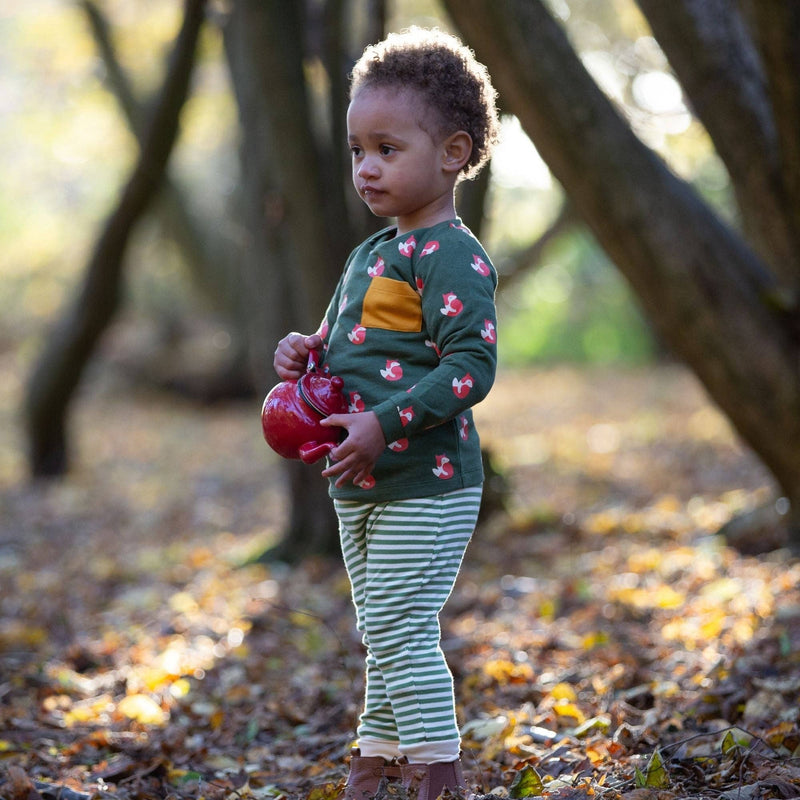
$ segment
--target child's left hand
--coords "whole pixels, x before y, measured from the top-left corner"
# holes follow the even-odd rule
[[[338,477],[334,485],[339,488],[349,481],[358,484],[371,476],[372,470],[378,458],[387,446],[378,418],[373,411],[367,411],[350,414],[334,414],[320,421],[323,426],[338,426],[347,429],[347,438],[330,452],[331,465],[322,472],[323,477]]]

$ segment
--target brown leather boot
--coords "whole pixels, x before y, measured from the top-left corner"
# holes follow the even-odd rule
[[[401,769],[399,765],[388,762],[381,757],[362,757],[358,748],[351,749],[350,770],[341,800],[372,800],[377,792],[382,781],[391,782],[398,782],[401,778]]]
[[[402,784],[407,790],[416,791],[417,800],[436,800],[446,788],[453,792],[465,793],[465,788],[460,759],[450,762],[438,762],[430,764],[401,764]]]

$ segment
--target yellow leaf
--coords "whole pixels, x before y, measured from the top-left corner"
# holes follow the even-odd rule
[[[610,638],[607,632],[603,631],[594,631],[583,636],[582,643],[583,649],[588,651],[594,648],[608,643]]]
[[[717,638],[723,629],[727,618],[724,610],[717,610],[709,612],[700,627],[700,632],[703,637],[707,639],[713,639]]]
[[[196,771],[179,768],[169,768],[167,771],[167,778],[171,784],[179,786],[195,782],[202,780],[202,775]]]
[[[664,609],[676,609],[682,606],[685,601],[685,597],[682,593],[678,592],[671,587],[666,585],[662,585],[657,590],[655,594],[655,606]]]
[[[586,747],[585,752],[590,761],[593,766],[597,766],[607,759],[607,753],[602,751],[598,748],[590,745]]]
[[[35,648],[48,641],[48,632],[42,627],[31,625],[25,620],[7,620],[0,625],[0,645],[12,649],[25,646]]]
[[[97,715],[95,710],[88,706],[78,706],[64,714],[64,721],[67,726],[70,727],[75,724],[83,723],[91,721],[95,719]]]
[[[225,717],[224,711],[221,709],[216,709],[211,713],[209,720],[209,725],[211,730],[215,731],[220,729],[224,721]]]
[[[766,732],[764,738],[771,747],[776,748],[782,746],[786,737],[794,731],[794,723],[787,721],[783,721]],[[2,742],[0,742],[0,750],[2,750]]]
[[[619,516],[610,512],[599,512],[588,517],[585,522],[585,527],[590,533],[601,534],[607,534],[615,531],[618,527],[620,521]]]
[[[577,701],[577,694],[572,686],[567,683],[558,683],[550,690],[549,695],[555,700],[566,700],[572,702]]]
[[[193,597],[187,592],[182,591],[176,593],[170,597],[169,602],[171,609],[178,613],[189,614],[197,611],[198,607],[197,603]]]
[[[740,748],[747,748],[751,743],[752,738],[749,733],[738,728],[732,728],[727,731],[720,745],[720,749],[722,753],[727,754]]]
[[[105,694],[76,704],[69,710],[64,713],[64,724],[68,727],[78,724],[89,722],[96,722],[100,716],[107,713],[112,707],[112,699],[110,695]]]
[[[525,663],[518,664],[504,659],[496,659],[487,661],[482,670],[499,684],[504,685],[511,683],[519,683],[529,681],[533,679],[533,669],[529,664]]]
[[[585,716],[579,708],[574,703],[560,702],[553,706],[553,711],[559,716],[564,716],[574,718],[579,725],[585,722]]]
[[[331,782],[325,784],[319,785],[311,789],[307,796],[307,800],[332,800],[339,796],[341,788],[338,784]]]
[[[537,614],[544,619],[550,619],[554,617],[557,609],[557,606],[555,601],[551,599],[547,599],[542,601]]]
[[[149,725],[162,725],[166,723],[168,719],[168,714],[151,697],[141,694],[136,694],[127,696],[118,703],[117,708],[119,713],[142,724]]]
[[[169,690],[171,695],[176,698],[181,698],[187,696],[191,689],[191,685],[187,679],[183,678],[179,678],[172,683]]]
[[[682,508],[682,503],[679,498],[673,495],[663,495],[654,505],[654,509],[667,513],[678,513]]]
[[[168,672],[162,669],[155,667],[138,667],[136,670],[136,676],[143,687],[150,691],[156,691],[165,684],[170,682],[173,676]]]

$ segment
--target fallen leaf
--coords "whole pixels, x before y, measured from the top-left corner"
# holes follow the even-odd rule
[[[117,711],[124,716],[145,725],[165,725],[169,718],[169,714],[162,709],[160,705],[147,695],[139,694],[125,696],[117,705]]]
[[[666,788],[669,784],[669,776],[659,750],[657,748],[653,753],[643,774],[637,767],[636,772],[636,783],[638,787],[657,788]]]
[[[530,764],[526,764],[517,772],[508,789],[508,795],[515,800],[522,798],[537,796],[541,796],[544,790],[544,785],[540,776],[537,772]]]

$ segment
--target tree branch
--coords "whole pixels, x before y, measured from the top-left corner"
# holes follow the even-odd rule
[[[539,264],[548,245],[572,227],[582,223],[569,200],[564,200],[557,216],[546,230],[534,241],[527,247],[513,253],[501,260],[498,266],[502,290],[506,291],[527,275],[531,269]]]
[[[107,20],[93,0],[81,0],[80,5],[84,10],[100,55],[106,70],[112,93],[119,103],[129,126],[136,136],[137,140],[141,140],[143,133],[143,119],[144,113],[142,105],[135,96],[130,83],[117,57]]]

